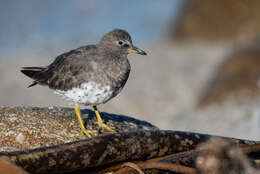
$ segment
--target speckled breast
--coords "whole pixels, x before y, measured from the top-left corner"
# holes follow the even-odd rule
[[[111,88],[111,86],[103,86],[97,83],[90,81],[91,82],[87,82],[80,85],[80,87],[75,87],[70,90],[66,91],[56,90],[55,93],[58,94],[62,95],[64,98],[70,102],[87,105],[96,105],[104,103],[111,99],[114,95],[115,92],[118,92],[114,90],[116,89]]]
[[[117,95],[121,91],[125,84],[128,78],[130,71],[130,65],[127,58],[122,59],[112,60],[108,60],[99,65],[89,78],[89,80],[83,83],[78,87],[74,87],[71,89],[66,91],[56,90],[55,93],[61,94],[65,99],[73,103],[79,104],[90,105],[96,105],[105,103]]]

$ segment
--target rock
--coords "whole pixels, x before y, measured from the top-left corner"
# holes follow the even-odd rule
[[[255,100],[259,100],[260,94],[260,45],[258,41],[256,44],[253,44],[233,52],[230,56],[229,55],[218,69],[217,69],[215,77],[213,78],[202,95],[199,101],[199,106],[204,106],[215,103],[219,104],[230,99],[232,99],[241,103],[245,103],[249,101]]]
[[[51,107],[47,108],[31,107],[2,107],[0,110],[0,151],[13,151],[30,149],[49,146],[57,145],[80,140],[80,128],[76,117],[72,108]],[[125,116],[105,113],[101,113],[102,118],[106,124],[115,128],[117,132],[136,130],[140,129],[145,130],[157,130],[158,128],[149,123]],[[89,110],[81,110],[83,118],[85,122],[85,128],[90,129],[97,130],[96,119],[93,111]],[[94,136],[104,135],[110,133],[103,130],[98,130]]]
[[[247,1],[241,0],[216,0],[206,1],[208,0],[192,1],[186,0],[183,5],[178,18],[177,22],[172,24],[171,33],[173,39],[180,41],[186,41],[190,42],[191,40],[202,41],[224,42],[229,41],[236,41],[245,42],[251,40],[260,36],[260,25],[259,21],[260,15],[260,1],[256,0]]]
[[[220,139],[211,139],[211,140],[206,143],[205,143],[198,148],[200,150],[200,154],[196,161],[196,166],[199,174],[236,174],[258,174],[260,171],[256,171],[251,165],[247,157],[240,149],[237,145],[233,143],[228,141],[224,141]]]
[[[121,163],[127,161],[143,161],[164,156],[171,154],[180,154],[180,152],[190,152],[196,148],[199,144],[207,142],[210,138],[221,138],[219,139],[230,141],[240,146],[254,147],[258,147],[260,142],[224,137],[218,137],[210,135],[190,132],[157,130],[139,130],[135,131],[129,131],[100,136],[95,137],[58,145],[57,146],[43,147],[33,149],[10,152],[0,152],[0,157],[4,158],[9,161],[21,167],[28,172],[36,174],[55,173],[65,173],[75,171],[86,171],[86,173],[96,172],[97,173],[104,173],[115,169],[113,165],[117,166]],[[108,170],[104,169],[105,166]]]
[[[21,144],[23,144],[23,142],[25,138],[23,134],[21,133],[19,133],[16,138],[16,141]]]

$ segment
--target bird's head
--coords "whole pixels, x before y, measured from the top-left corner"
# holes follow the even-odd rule
[[[114,52],[119,52],[123,54],[135,53],[138,54],[142,55],[146,55],[146,52],[138,48],[133,45],[131,37],[127,31],[120,29],[114,29],[114,30],[108,33],[103,36],[99,43],[99,45],[105,48],[107,48]]]

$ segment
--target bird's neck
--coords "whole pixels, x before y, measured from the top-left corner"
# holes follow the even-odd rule
[[[110,56],[116,58],[126,58],[128,54],[129,53],[124,50],[115,49],[107,47],[98,47],[100,54],[101,54],[105,56],[109,55]]]

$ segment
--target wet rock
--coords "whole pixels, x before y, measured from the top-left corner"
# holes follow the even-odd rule
[[[256,44],[250,45],[246,47],[233,52],[230,56],[228,56],[222,64],[218,68],[214,77],[206,88],[207,89],[203,92],[199,101],[199,106],[204,106],[215,103],[219,104],[230,99],[240,103],[245,103],[249,101],[255,100],[259,100],[260,94],[260,45],[258,41]]]
[[[179,17],[176,23],[172,24],[171,35],[174,40],[183,41],[190,41],[194,40],[199,41],[210,41],[217,42],[236,41],[245,42],[251,40],[260,36],[260,25],[259,21],[260,15],[260,1],[256,0],[247,1],[241,0],[216,0],[206,1],[208,0],[192,1],[186,0],[184,3],[179,15]]]
[[[199,174],[224,174],[222,173],[229,174],[256,174],[260,172],[260,171],[257,172],[251,165],[248,159],[236,144],[232,143],[233,142],[224,141],[220,139],[213,139],[205,143],[199,148],[200,150],[200,154],[196,161],[196,164],[198,171]]]

